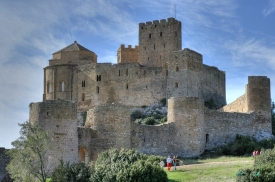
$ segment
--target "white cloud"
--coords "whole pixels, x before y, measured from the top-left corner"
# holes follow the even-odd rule
[[[266,16],[267,16],[272,13],[275,9],[275,0],[269,0],[269,4],[268,5],[262,12],[263,15]]]

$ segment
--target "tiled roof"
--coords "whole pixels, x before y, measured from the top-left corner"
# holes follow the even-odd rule
[[[54,54],[65,51],[80,51],[81,50],[93,52],[88,49],[77,43],[77,41],[74,41],[74,43],[69,45],[69,46],[66,47],[54,53],[52,54]]]

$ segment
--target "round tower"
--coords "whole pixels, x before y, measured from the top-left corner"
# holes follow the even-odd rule
[[[175,133],[176,137],[174,139],[176,143],[175,150],[179,152],[179,155],[187,157],[194,157],[199,155],[204,152],[205,147],[204,118],[204,100],[200,98],[196,97],[173,97],[168,100],[168,122],[174,122],[176,126]]]
[[[247,91],[247,95],[248,111],[266,111],[270,112],[271,106],[270,84],[270,80],[268,77],[264,76],[249,76],[248,79]]]

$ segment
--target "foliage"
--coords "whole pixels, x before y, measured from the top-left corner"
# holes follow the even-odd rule
[[[145,117],[144,116],[142,111],[138,110],[135,110],[131,113],[130,118],[131,116],[131,121],[135,121],[137,119]]]
[[[123,182],[134,181],[141,181],[145,182],[158,181],[168,181],[167,176],[164,170],[160,167],[159,163],[162,157],[154,157],[148,156],[144,154],[141,154],[134,150],[125,150],[123,149],[119,151],[116,149],[111,149],[100,154],[92,170],[93,171],[90,180],[94,182],[109,181],[119,181]]]
[[[237,181],[240,182],[248,181],[255,182],[261,181],[262,182],[271,182],[275,181],[275,172],[274,174],[275,168],[275,147],[272,149],[266,150],[262,150],[261,154],[256,156],[255,159],[253,168],[241,169],[237,174]]]
[[[69,182],[73,181],[74,182],[89,182],[90,174],[91,173],[90,168],[89,166],[82,162],[78,163],[74,163],[70,165],[68,162],[64,163],[63,160],[60,160],[60,164],[55,168],[52,174],[51,181],[52,182]]]
[[[138,120],[137,118],[134,122],[138,124],[141,124],[143,120],[140,118]]]
[[[20,137],[11,144],[15,147],[11,149],[6,153],[10,156],[11,160],[6,169],[7,169],[13,180],[22,182],[37,181],[46,182],[46,177],[50,169],[50,163],[49,159],[46,154],[49,149],[50,151],[50,147],[51,139],[48,133],[43,131],[37,122],[31,123],[27,121],[26,122],[18,125],[21,127],[20,132]]]
[[[167,120],[167,116],[165,116],[159,121],[162,123],[166,122]]]
[[[263,148],[272,148],[275,143],[275,140],[268,139],[257,142],[255,138],[247,136],[236,135],[236,137],[235,141],[232,142],[225,146],[217,148],[215,152],[216,155],[231,155],[236,156],[251,155],[253,150],[260,150]]]
[[[271,112],[272,126],[272,134],[275,135],[275,105],[273,101],[271,104]]]
[[[160,101],[160,104],[163,106],[167,105],[166,104],[166,98],[162,98]]]
[[[144,119],[144,124],[149,125],[154,125],[155,124],[155,120],[153,116],[149,117],[148,117]]]
[[[218,106],[216,105],[214,100],[213,99],[213,98],[210,99],[204,102],[205,107],[209,108],[210,109],[218,109]]]

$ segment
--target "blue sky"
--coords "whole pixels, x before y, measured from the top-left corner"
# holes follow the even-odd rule
[[[204,64],[217,67],[226,72],[226,80],[227,104],[244,94],[248,76],[268,76],[271,80],[271,98],[275,100],[275,0],[254,0],[246,1],[232,0],[228,1],[210,0],[149,0],[60,0],[34,1],[28,0],[20,1],[1,0],[0,5],[0,72],[0,147],[11,148],[11,142],[19,137],[19,129],[18,124],[28,120],[29,108],[29,103],[42,101],[43,87],[43,68],[48,65],[48,60],[51,59],[53,53],[67,46],[75,41],[94,52],[98,55],[98,62],[116,62],[116,52],[120,44],[131,45],[138,45],[138,23],[143,22],[164,19],[174,17],[182,22],[182,42],[183,48],[190,48],[202,54]]]

